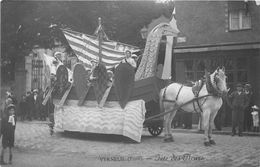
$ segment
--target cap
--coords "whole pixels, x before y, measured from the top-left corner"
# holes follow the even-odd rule
[[[54,54],[54,58],[55,57],[60,54],[61,56],[62,52],[55,52]]]

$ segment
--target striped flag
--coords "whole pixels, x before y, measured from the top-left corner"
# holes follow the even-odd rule
[[[62,30],[64,35],[73,51],[77,56],[80,61],[84,63],[86,68],[90,68],[91,66],[91,60],[95,60],[98,61],[99,59],[99,48],[98,41],[97,37],[69,30]],[[139,48],[130,45],[108,40],[110,41],[103,41],[102,46],[102,53],[101,51],[102,57],[102,61],[104,65],[105,65],[107,69],[112,68],[116,65],[120,63],[125,57],[125,52],[126,50],[130,50],[131,52],[135,52],[139,51]]]

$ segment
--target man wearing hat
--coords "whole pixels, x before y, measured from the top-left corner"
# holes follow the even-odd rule
[[[251,85],[247,83],[246,85],[245,83],[244,90],[244,91],[248,98],[248,105],[245,109],[244,114],[244,130],[246,131],[250,131],[252,126],[253,121],[252,118],[251,114],[252,110],[252,108],[251,108],[253,105],[254,104],[252,96],[253,96],[252,89],[251,90]]]
[[[243,92],[243,87],[240,83],[236,85],[236,90],[229,96],[231,104],[232,112],[232,135],[233,137],[236,133],[236,128],[238,125],[238,135],[241,136],[242,136],[243,127],[244,115],[244,111],[245,109],[248,105],[248,98],[244,91]]]

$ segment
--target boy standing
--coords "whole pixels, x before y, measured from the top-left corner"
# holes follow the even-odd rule
[[[1,124],[2,124],[1,128],[2,140],[2,146],[1,159],[0,164],[4,165],[5,164],[6,164],[4,160],[4,156],[5,150],[8,146],[9,150],[9,164],[12,164],[12,148],[14,145],[15,128],[16,124],[15,110],[15,106],[13,104],[9,104],[6,109],[6,110],[3,115]]]

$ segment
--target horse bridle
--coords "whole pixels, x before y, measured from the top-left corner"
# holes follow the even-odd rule
[[[208,93],[214,95],[212,96],[222,97],[222,93],[223,94],[221,90],[220,91],[217,85],[218,85],[218,78],[215,76],[219,74],[217,73],[215,73],[213,79],[213,84],[210,77],[210,75],[206,75],[206,86]],[[215,86],[212,85],[214,84]]]

